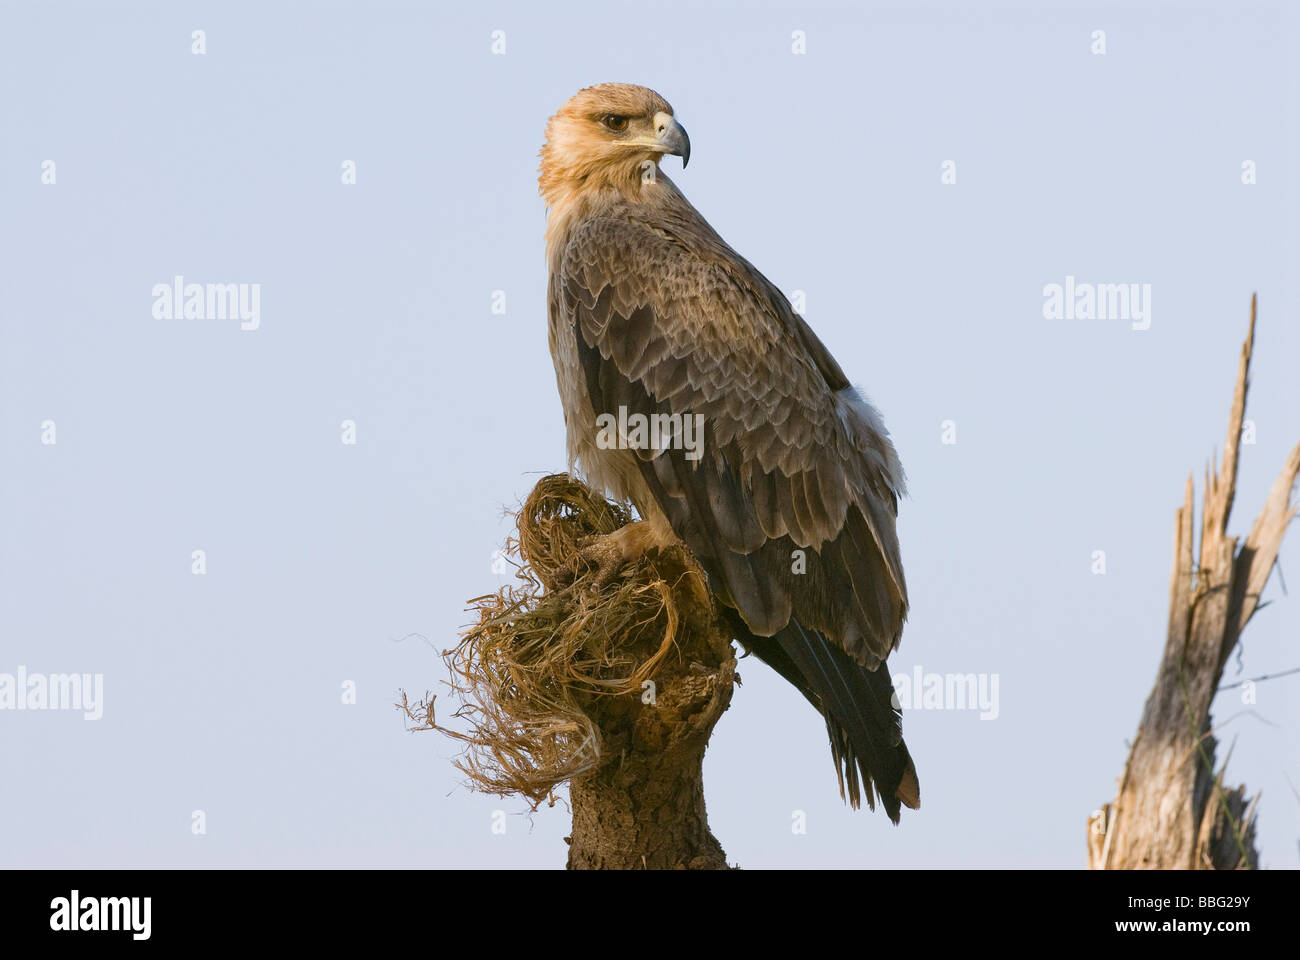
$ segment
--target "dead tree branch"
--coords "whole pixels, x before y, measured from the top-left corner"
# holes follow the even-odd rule
[[[1147,701],[1115,799],[1090,817],[1088,835],[1089,867],[1096,869],[1232,869],[1257,867],[1253,822],[1257,798],[1248,802],[1244,786],[1223,787],[1224,767],[1214,774],[1216,742],[1211,729],[1210,708],[1228,658],[1259,604],[1260,595],[1274,566],[1288,524],[1297,512],[1291,497],[1300,471],[1300,443],[1292,450],[1243,546],[1226,532],[1234,496],[1255,329],[1255,300],[1252,296],[1249,332],[1242,348],[1221,468],[1207,467],[1200,526],[1199,563],[1193,540],[1193,479],[1188,476],[1183,504],[1176,512],[1168,636],[1155,685]]]

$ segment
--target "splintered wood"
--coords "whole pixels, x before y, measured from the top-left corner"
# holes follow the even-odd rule
[[[1244,786],[1224,787],[1224,767],[1214,773],[1216,741],[1211,728],[1210,708],[1226,662],[1247,623],[1258,608],[1260,595],[1275,563],[1285,531],[1296,510],[1291,497],[1300,471],[1300,443],[1292,450],[1243,546],[1226,532],[1234,495],[1255,328],[1255,300],[1252,296],[1249,332],[1242,348],[1222,464],[1216,475],[1208,465],[1200,524],[1199,563],[1194,543],[1193,480],[1189,475],[1182,505],[1176,513],[1168,634],[1156,682],[1143,711],[1115,800],[1094,813],[1088,822],[1088,863],[1092,869],[1253,869],[1258,865],[1254,842],[1255,799],[1247,798]]]

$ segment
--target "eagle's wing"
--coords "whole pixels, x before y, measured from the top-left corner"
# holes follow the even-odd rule
[[[563,254],[556,297],[573,327],[594,413],[700,414],[704,417],[703,456],[692,461],[683,449],[639,450],[641,475],[674,529],[701,560],[722,600],[735,607],[754,636],[772,637],[793,619],[822,634],[863,667],[874,670],[898,643],[908,604],[894,523],[902,474],[882,424],[849,385],[838,365],[780,292],[702,224],[655,229],[623,219],[592,219],[573,230]],[[693,227],[701,232],[697,243],[685,243],[679,233]]]
[[[678,221],[656,229],[617,218],[586,221],[572,232],[552,287],[553,308],[570,325],[593,414],[703,415],[702,457],[679,447],[637,450],[637,464],[647,491],[707,571],[712,589],[735,613],[738,636],[749,649],[788,679],[824,714],[841,789],[854,806],[877,793],[892,821],[898,822],[900,805],[919,806],[919,788],[883,660],[897,644],[908,605],[894,526],[902,474],[882,424],[851,388],[834,359],[773,286],[701,222]]]

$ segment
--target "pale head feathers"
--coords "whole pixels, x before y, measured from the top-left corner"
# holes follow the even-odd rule
[[[549,236],[558,222],[567,220],[576,212],[574,208],[615,198],[637,199],[659,182],[658,164],[665,153],[689,153],[689,142],[674,118],[672,106],[656,92],[643,86],[621,83],[607,83],[584,88],[567,101],[548,121],[544,144],[539,154],[539,191],[550,209]]]

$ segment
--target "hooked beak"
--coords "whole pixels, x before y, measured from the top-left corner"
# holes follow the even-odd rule
[[[665,153],[680,156],[683,161],[683,170],[688,165],[690,154],[690,142],[688,134],[672,115],[659,111],[654,118],[654,127],[657,138],[656,144]]]

